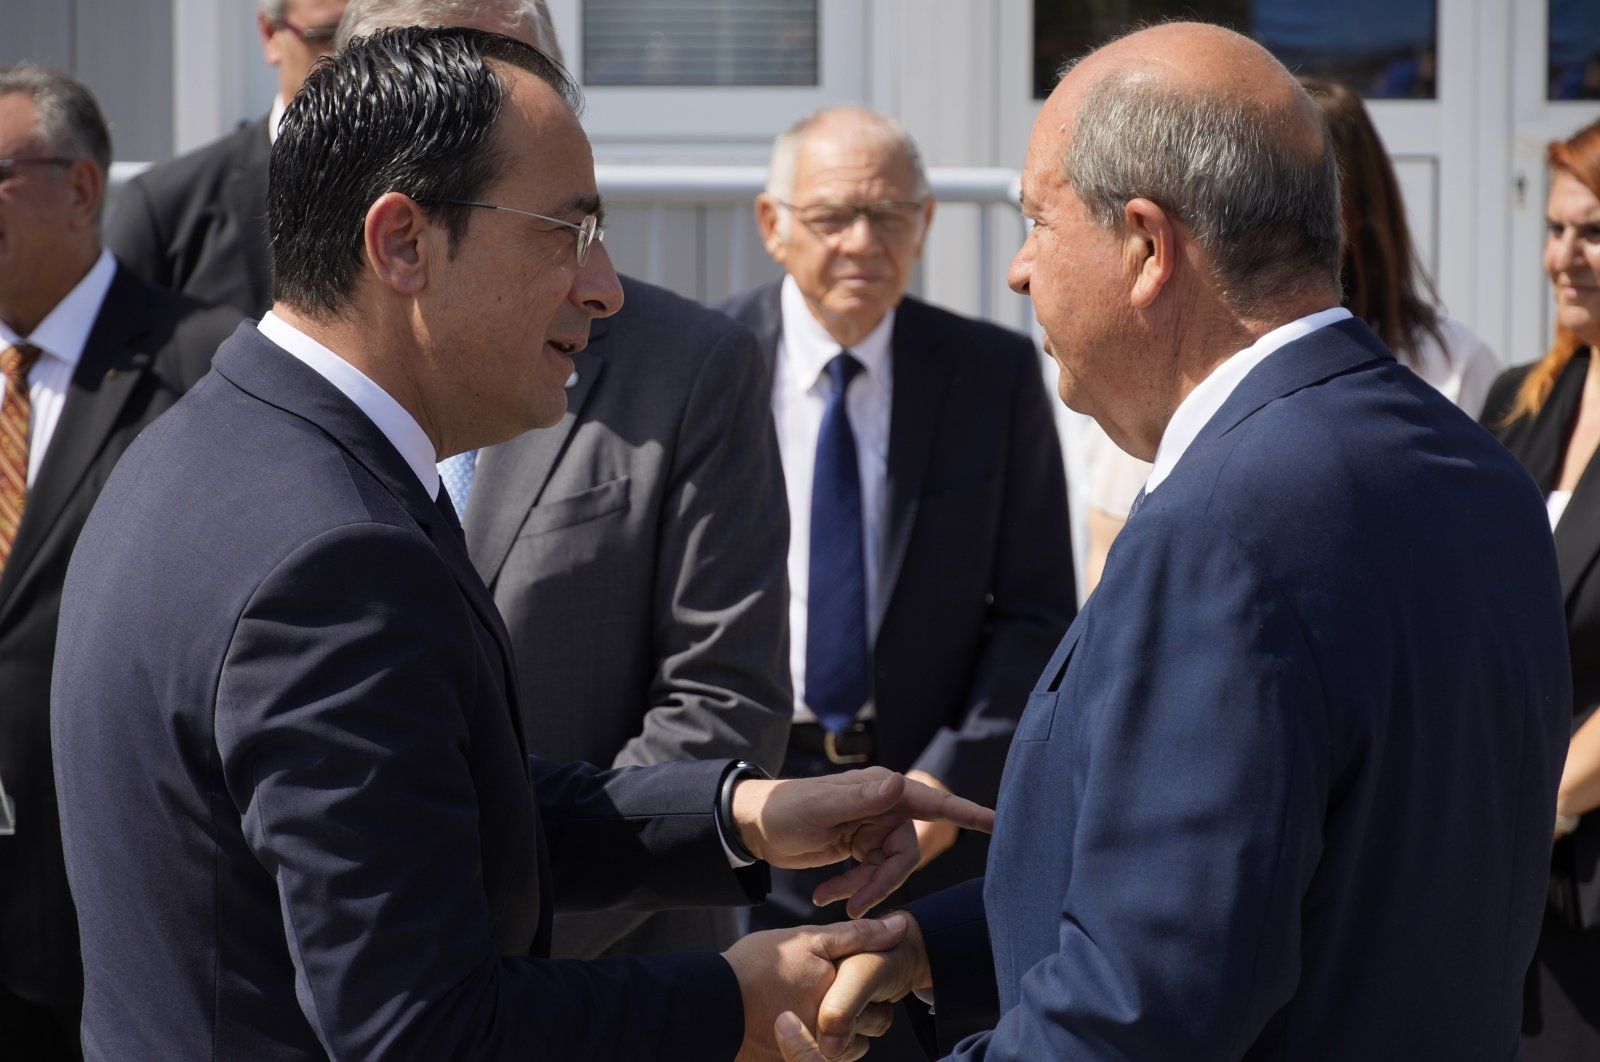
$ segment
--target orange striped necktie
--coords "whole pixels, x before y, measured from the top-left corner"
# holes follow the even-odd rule
[[[41,354],[40,348],[24,343],[8,347],[0,352],[0,370],[4,375],[4,395],[0,405],[0,571],[4,568],[21,521],[27,494],[31,401],[28,375]]]

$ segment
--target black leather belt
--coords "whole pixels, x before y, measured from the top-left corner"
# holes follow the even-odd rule
[[[790,748],[825,756],[833,765],[849,765],[869,762],[873,757],[875,749],[874,729],[871,721],[857,721],[841,732],[828,731],[818,723],[794,723],[791,728],[789,742]]]

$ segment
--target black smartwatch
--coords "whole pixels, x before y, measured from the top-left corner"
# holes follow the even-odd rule
[[[739,760],[732,763],[725,772],[720,784],[717,811],[724,838],[729,848],[737,858],[753,863],[760,861],[758,857],[748,849],[739,836],[737,824],[733,815],[732,803],[735,786],[741,781],[749,778],[770,780],[771,775],[760,766],[748,761]]]

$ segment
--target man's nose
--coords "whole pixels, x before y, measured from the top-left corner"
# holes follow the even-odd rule
[[[623,293],[611,259],[603,242],[596,240],[591,246],[584,262],[579,268],[570,298],[592,318],[604,318],[615,314],[623,305]]]

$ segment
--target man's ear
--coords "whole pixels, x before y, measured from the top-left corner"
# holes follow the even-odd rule
[[[1127,203],[1124,210],[1124,259],[1131,279],[1130,300],[1137,308],[1146,309],[1153,304],[1175,275],[1181,250],[1178,231],[1174,219],[1159,205],[1145,198],[1134,198]]]
[[[105,173],[97,162],[87,157],[81,157],[73,161],[65,176],[71,191],[74,222],[85,228],[92,228],[95,223],[95,216],[104,195],[105,183]]]
[[[756,197],[755,204],[756,217],[764,246],[771,257],[780,264],[786,264],[787,242],[782,231],[784,220],[780,215],[781,207],[776,199],[767,193],[761,193]]]
[[[257,16],[258,30],[262,41],[264,57],[270,66],[277,67],[282,61],[282,53],[276,38],[277,27],[264,16],[258,12]]]
[[[369,267],[377,278],[388,287],[401,294],[414,295],[426,288],[430,264],[445,249],[441,243],[448,237],[442,226],[435,224],[415,201],[401,193],[388,191],[369,207],[364,224],[364,248]]]
[[[921,206],[921,223],[913,253],[913,260],[920,258],[930,229],[936,206],[936,202],[933,196],[929,195],[924,197]]]

